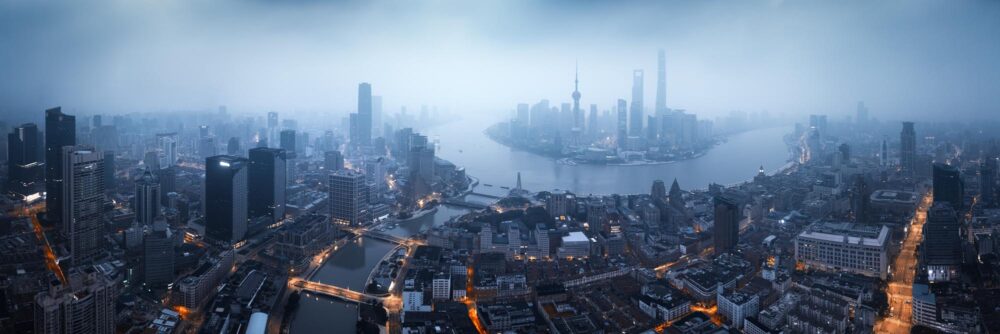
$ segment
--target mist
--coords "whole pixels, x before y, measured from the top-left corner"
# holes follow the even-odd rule
[[[647,106],[653,101],[657,49],[667,51],[667,106],[711,117],[737,110],[792,114],[822,113],[849,116],[857,101],[865,101],[876,117],[887,119],[925,119],[984,118],[1000,114],[1000,2],[856,1],[821,3],[809,1],[604,2],[592,1],[392,1],[388,2],[252,1],[137,1],[61,2],[5,1],[0,4],[0,114],[5,119],[30,119],[48,107],[60,105],[70,112],[101,113],[211,109],[222,104],[237,112],[279,111],[286,114],[354,111],[358,82],[371,82],[375,94],[384,96],[387,112],[405,106],[436,105],[460,114],[507,115],[516,103],[549,99],[555,102],[569,102],[577,63],[583,104],[609,108],[616,98],[630,99],[632,69],[644,69]]]

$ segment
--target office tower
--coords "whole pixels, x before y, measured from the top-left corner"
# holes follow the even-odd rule
[[[657,86],[656,97],[656,108],[655,110],[657,114],[665,113],[667,112],[666,101],[666,85],[665,62],[665,51],[661,48],[658,52]]]
[[[632,100],[630,113],[629,136],[641,136],[643,127],[643,79],[643,70],[634,70],[633,73]]]
[[[176,173],[174,167],[167,167],[161,169],[155,170],[154,173],[155,174],[160,186],[161,207],[167,205],[168,198],[164,195],[176,192]]]
[[[265,138],[267,143],[273,144],[278,142],[278,114],[275,112],[267,112],[267,134]]]
[[[115,173],[116,173],[116,157],[114,151],[104,151],[104,178],[105,190],[109,193],[113,193],[117,191],[117,185]]]
[[[587,120],[588,125],[587,127],[588,133],[592,136],[596,137],[599,132],[600,132],[598,118],[598,108],[596,104],[590,104],[590,111]]]
[[[163,156],[162,164],[161,162],[159,167],[166,168],[172,166],[176,163],[177,159],[176,144],[177,141],[176,137],[176,133],[164,133],[160,134],[157,134],[157,138],[158,144]]]
[[[293,155],[296,150],[296,142],[295,138],[296,134],[294,130],[283,130],[280,134],[280,143],[279,147],[285,151],[289,155]]]
[[[286,201],[285,193],[286,185],[286,151],[282,149],[262,148],[249,149],[249,159],[248,182],[249,195],[248,202],[249,214],[250,218],[269,217],[274,221],[278,221],[284,218]]]
[[[651,189],[651,198],[655,200],[666,200],[667,196],[666,188],[665,184],[663,180],[654,180]]]
[[[28,123],[15,128],[12,133],[8,134],[8,186],[7,191],[24,196],[40,192],[43,180],[44,164],[39,153],[39,134],[36,124]]]
[[[373,136],[377,135],[382,128],[383,124],[382,116],[383,112],[383,100],[382,96],[372,96],[372,130]]]
[[[162,194],[159,181],[153,173],[147,168],[143,174],[135,183],[135,189],[134,208],[136,221],[139,226],[147,226],[152,225],[154,219],[160,215],[161,199]]]
[[[863,101],[859,101],[857,104],[855,122],[859,130],[863,130],[866,126],[868,122],[869,116],[869,112]]]
[[[69,239],[71,256],[73,265],[77,266],[93,261],[104,249],[103,241],[105,226],[105,215],[104,204],[105,196],[104,173],[104,162],[103,153],[95,151],[89,148],[68,146],[63,148],[62,177],[63,194],[62,221],[64,225],[64,230]]]
[[[65,285],[57,280],[52,281],[48,291],[41,292],[35,297],[34,318],[34,334],[115,334],[116,314],[116,304],[118,292],[118,287],[117,283],[92,267],[84,267],[69,274]]]
[[[103,127],[102,116],[100,115],[95,115],[93,116],[92,117],[92,124],[93,128],[100,128],[102,125]]]
[[[842,143],[838,148],[840,155],[841,160],[846,163],[850,161],[851,157],[851,153],[850,146],[846,143]]]
[[[672,206],[679,210],[683,210],[685,206],[685,203],[683,198],[683,194],[680,188],[676,178],[673,181],[669,191],[668,200],[671,206]]]
[[[247,215],[248,181],[247,160],[239,157],[220,155],[207,158],[205,165],[205,231],[208,238],[218,241],[231,244],[243,240],[247,231],[248,219]]]
[[[720,254],[734,251],[738,243],[739,233],[740,213],[737,205],[732,199],[722,196],[716,196],[714,200],[714,210],[715,214],[714,225],[714,250],[715,254]]]
[[[883,138],[881,145],[880,156],[880,166],[885,167],[889,166],[888,150],[888,146],[887,139]]]
[[[623,99],[619,99],[617,102],[617,133],[616,138],[617,146],[619,150],[625,150],[627,147],[627,139],[628,135],[627,130],[628,125],[627,118],[627,102]]]
[[[232,137],[228,140],[227,145],[227,154],[230,155],[239,155],[240,151],[240,143],[239,138],[235,137]]]
[[[215,139],[214,137],[204,137],[199,140],[199,154],[202,158],[206,158],[217,155]]]
[[[574,90],[572,94],[573,104],[573,123],[572,127],[578,131],[583,128],[583,114],[580,108],[580,103],[581,94],[578,88],[579,84],[578,75],[578,67],[577,69],[574,82]]]
[[[981,199],[984,205],[989,206],[993,206],[997,204],[997,185],[998,163],[998,158],[993,156],[988,156],[983,158],[980,168],[980,189]]]
[[[913,122],[903,122],[903,128],[901,132],[900,162],[901,168],[903,172],[911,174],[915,172],[916,162],[916,136]]]
[[[174,237],[167,225],[166,221],[159,220],[152,224],[152,231],[143,237],[143,257],[142,261],[143,283],[148,286],[155,287],[159,287],[166,286],[174,281]]]
[[[344,159],[342,155],[339,151],[327,151],[324,155],[324,168],[329,171],[334,171],[339,170],[344,168]]]
[[[63,155],[62,148],[66,146],[74,146],[76,142],[75,135],[75,116],[63,114],[59,106],[45,111],[45,175],[46,205],[47,209],[46,218],[53,225],[61,224],[64,214],[58,211],[63,205],[62,185],[63,169]]]
[[[331,218],[338,224],[354,226],[360,226],[365,224],[371,220],[368,208],[368,187],[367,187],[364,174],[356,171],[343,169],[331,173],[329,185],[330,186],[329,201]]]
[[[199,138],[206,138],[210,136],[210,134],[209,127],[206,125],[203,125],[199,126]]]
[[[654,126],[646,126],[646,137],[649,143],[655,143],[655,142],[659,135],[658,132],[658,127]],[[658,124],[656,116],[651,115],[647,117],[647,124]]]
[[[850,195],[851,207],[855,222],[860,223],[867,223],[871,215],[871,198],[872,191],[864,177],[860,175],[857,175],[852,186]]]
[[[923,243],[921,253],[928,271],[928,279],[932,282],[952,280],[956,276],[960,265],[962,256],[961,245],[960,224],[955,211],[949,203],[935,201],[927,216],[927,222],[923,228]]]
[[[516,111],[515,120],[519,125],[524,126],[528,126],[529,124],[530,114],[529,109],[529,105],[525,103],[518,103]]]
[[[350,135],[354,145],[367,145],[371,143],[372,120],[372,96],[371,85],[368,83],[360,83],[358,90],[358,106],[356,119],[352,120],[355,124]]]
[[[959,211],[963,209],[964,189],[964,185],[960,175],[960,171],[956,167],[949,165],[938,163],[933,166],[933,198],[934,202],[946,202],[950,204],[953,209]]]

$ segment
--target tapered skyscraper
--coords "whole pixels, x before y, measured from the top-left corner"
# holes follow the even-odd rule
[[[665,62],[665,51],[661,49],[658,52],[657,86],[656,95],[656,113],[659,114],[665,113],[667,109],[666,104],[666,85]]]
[[[45,152],[46,166],[45,170],[47,219],[51,224],[58,224],[62,222],[63,213],[58,212],[63,207],[62,192],[63,188],[62,184],[63,173],[62,148],[66,146],[72,146],[76,145],[75,134],[75,116],[63,114],[60,107],[56,107],[45,111]]]
[[[632,136],[641,136],[643,127],[643,89],[644,75],[643,70],[633,70],[632,102],[630,112],[629,135]]]
[[[900,140],[901,145],[900,150],[900,164],[903,172],[910,173],[915,172],[916,150],[916,136],[913,122],[903,122],[903,127]]]

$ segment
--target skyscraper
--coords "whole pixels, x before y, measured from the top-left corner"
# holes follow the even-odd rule
[[[48,291],[40,292],[35,298],[34,321],[34,333],[41,334],[82,334],[86,333],[105,334],[115,333],[116,315],[116,304],[118,293],[117,283],[91,267],[84,267],[77,271],[71,272],[68,276],[67,282],[53,281]]]
[[[580,107],[580,102],[581,94],[579,91],[578,67],[577,69],[574,82],[574,90],[572,94],[573,104],[573,127],[576,131],[580,131],[584,127],[583,120],[583,113]]]
[[[24,196],[41,191],[41,186],[44,179],[43,174],[44,163],[39,155],[39,134],[36,124],[28,123],[15,128],[12,133],[8,134],[8,191]]]
[[[64,225],[64,230],[69,239],[72,262],[75,267],[92,261],[104,250],[103,243],[104,239],[105,217],[104,203],[105,197],[104,172],[104,162],[103,153],[95,151],[91,148],[67,146],[63,148],[62,172],[62,192],[65,196],[62,202],[62,221]]]
[[[739,229],[740,213],[737,205],[732,199],[722,196],[716,196],[714,199],[714,210],[715,214],[714,223],[714,250],[715,254],[719,254],[731,252],[735,249],[739,239]]]
[[[329,201],[331,218],[337,223],[352,226],[359,226],[365,224],[371,220],[368,205],[368,188],[366,184],[366,179],[364,174],[356,171],[341,169],[330,174],[329,191]]]
[[[357,111],[356,128],[352,129],[357,133],[351,132],[351,138],[355,145],[367,145],[371,143],[372,121],[372,92],[370,83],[360,83],[358,90],[358,107]]]
[[[643,127],[643,84],[644,78],[643,70],[633,70],[632,101],[630,113],[629,136],[641,136]]]
[[[911,174],[915,172],[916,158],[916,136],[913,122],[903,122],[903,128],[901,132],[900,161],[901,168],[903,172]]]
[[[851,205],[851,210],[853,214],[855,223],[867,223],[871,212],[871,201],[870,197],[872,192],[867,182],[863,176],[857,175],[851,189],[850,197]]]
[[[933,166],[933,198],[934,202],[948,202],[952,209],[959,210],[963,209],[964,189],[964,185],[960,175],[960,171],[956,167],[945,164],[938,163]]]
[[[344,168],[344,160],[342,154],[338,151],[327,151],[324,155],[324,168],[329,171],[335,171]]]
[[[667,112],[666,101],[666,85],[665,62],[665,51],[661,48],[658,52],[657,86],[656,95],[656,114],[663,114]]]
[[[961,263],[961,247],[960,224],[955,211],[948,202],[935,202],[928,213],[927,222],[923,228],[923,242],[921,254],[928,271],[928,279],[932,282],[952,280],[957,274],[958,268]]]
[[[285,193],[286,185],[286,153],[285,149],[261,148],[249,149],[248,188],[249,192],[248,205],[250,218],[268,216],[274,221],[278,221],[284,218],[286,201]]]
[[[247,160],[239,157],[220,155],[207,158],[205,165],[206,170],[205,183],[205,228],[206,236],[214,240],[230,244],[235,243],[243,239],[247,230],[248,220],[247,214],[248,186]]]
[[[857,104],[855,122],[859,130],[863,130],[866,126],[869,118],[869,112],[863,101],[859,101]]]
[[[293,155],[296,150],[296,134],[295,130],[289,130],[291,129],[281,131],[280,136],[280,143],[279,147],[285,151],[289,155]]]
[[[658,179],[653,182],[651,190],[651,198],[655,200],[666,200],[667,196],[666,186],[663,180]]]
[[[173,166],[177,162],[176,141],[176,133],[163,133],[161,134],[157,134],[157,139],[162,155],[162,161],[160,164],[161,169]]]
[[[627,102],[623,99],[619,99],[617,102],[617,131],[616,140],[617,146],[619,150],[625,150],[627,147],[628,128],[627,113]]]
[[[230,155],[238,155],[240,152],[240,143],[239,138],[235,137],[232,137],[228,140],[227,145],[227,154]]]
[[[983,158],[980,168],[980,191],[982,203],[990,207],[991,206],[996,204],[997,191],[998,157],[988,156]]]
[[[372,133],[375,135],[379,134],[381,130],[384,123],[382,119],[383,109],[383,100],[382,96],[372,96]]]
[[[148,286],[157,287],[165,286],[173,282],[175,266],[174,263],[174,237],[167,225],[166,221],[159,220],[152,224],[152,231],[143,237],[143,256],[142,263],[143,283]]]
[[[266,142],[271,145],[275,145],[278,141],[278,114],[275,112],[267,112],[267,129]]]
[[[160,206],[162,202],[161,198],[162,194],[159,181],[151,171],[147,169],[140,178],[136,180],[135,189],[134,209],[137,223],[141,226],[150,226],[156,217],[160,215]]]
[[[45,170],[47,219],[50,224],[61,224],[64,214],[57,211],[63,208],[62,184],[63,166],[62,148],[66,146],[74,146],[76,142],[75,116],[63,114],[59,106],[45,111],[46,120],[45,129],[45,157],[46,165]]]
[[[590,135],[594,137],[600,132],[598,118],[598,108],[596,104],[590,104],[590,111],[587,120],[588,125],[587,130]]]

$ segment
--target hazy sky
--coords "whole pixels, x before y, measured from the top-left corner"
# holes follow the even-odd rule
[[[0,1],[0,113],[5,119],[57,105],[87,113],[213,108],[224,103],[233,111],[350,111],[356,104],[356,84],[367,80],[392,112],[402,105],[436,104],[457,112],[506,113],[518,103],[547,98],[557,103],[570,101],[574,63],[579,61],[582,103],[606,107],[619,97],[630,99],[632,68],[646,70],[646,106],[654,105],[656,49],[667,50],[668,106],[711,116],[734,110],[804,113],[852,114],[857,100],[865,100],[874,115],[884,119],[1000,115],[1000,1],[701,1],[697,2],[587,1],[393,1],[389,2],[261,1]]]

